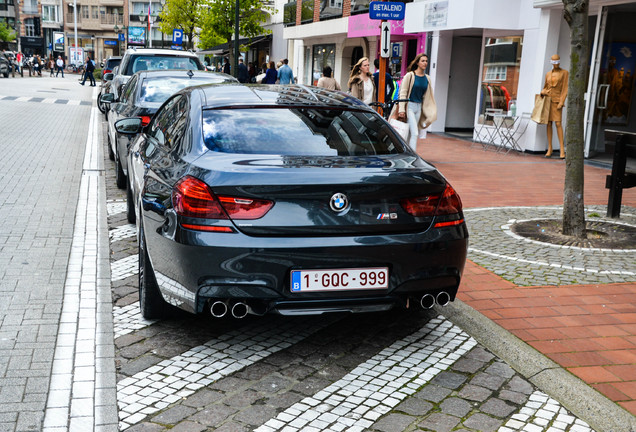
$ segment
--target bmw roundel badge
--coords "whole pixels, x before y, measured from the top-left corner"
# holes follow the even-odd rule
[[[342,193],[336,193],[331,197],[330,202],[330,207],[333,211],[337,212],[341,212],[345,210],[349,207],[349,201],[346,195]]]

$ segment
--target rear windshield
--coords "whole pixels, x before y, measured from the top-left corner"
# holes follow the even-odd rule
[[[106,64],[105,69],[112,70],[121,63],[121,59],[109,59]]]
[[[156,103],[161,104],[173,94],[186,87],[225,81],[223,78],[216,79],[209,77],[196,77],[190,78],[186,76],[184,77],[159,77],[151,79],[145,78],[141,86],[139,101],[147,103]]]
[[[382,155],[401,153],[404,147],[390,127],[378,114],[348,109],[300,108],[276,107],[270,108],[216,109],[203,111],[203,135],[206,146],[213,151],[229,153],[328,156]]]
[[[197,59],[190,57],[165,56],[136,55],[132,57],[127,66],[127,75],[131,75],[139,71],[148,70],[167,70],[171,69],[190,70],[203,70],[203,68],[197,60]]]

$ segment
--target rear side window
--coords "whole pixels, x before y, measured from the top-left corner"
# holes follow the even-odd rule
[[[168,70],[172,69],[185,70],[203,70],[203,68],[198,61],[198,59],[192,57],[166,56],[134,55],[132,55],[127,65],[126,75],[131,75],[139,71],[150,70]]]
[[[161,104],[173,94],[186,87],[199,85],[214,82],[221,82],[223,79],[214,80],[210,77],[196,77],[190,78],[186,76],[181,78],[177,77],[159,77],[150,79],[146,78],[143,82],[140,97],[140,102],[149,103],[156,103]]]
[[[213,109],[203,111],[203,136],[206,146],[213,151],[229,153],[328,156],[382,155],[401,153],[404,147],[387,123],[376,113],[346,109],[270,107],[263,108]]]
[[[121,59],[112,59],[108,60],[106,65],[105,68],[106,69],[113,71],[112,70],[121,63]]]

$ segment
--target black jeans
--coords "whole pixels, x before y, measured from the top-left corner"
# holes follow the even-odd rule
[[[84,79],[82,83],[83,85],[88,77],[89,78],[92,86],[96,85],[95,82],[94,76],[93,75],[93,71],[85,71],[84,75]]]
[[[63,66],[57,66],[56,78],[60,72],[62,73],[62,77],[64,77],[64,71]]]

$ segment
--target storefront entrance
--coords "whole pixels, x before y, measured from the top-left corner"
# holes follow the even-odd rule
[[[611,163],[613,146],[605,141],[604,133],[605,129],[624,130],[634,132],[636,128],[636,94],[633,90],[636,71],[636,34],[633,30],[636,19],[636,3],[602,7],[598,15],[590,17],[590,50],[592,62],[588,87],[589,101],[586,107],[586,140],[585,157],[605,162]]]

